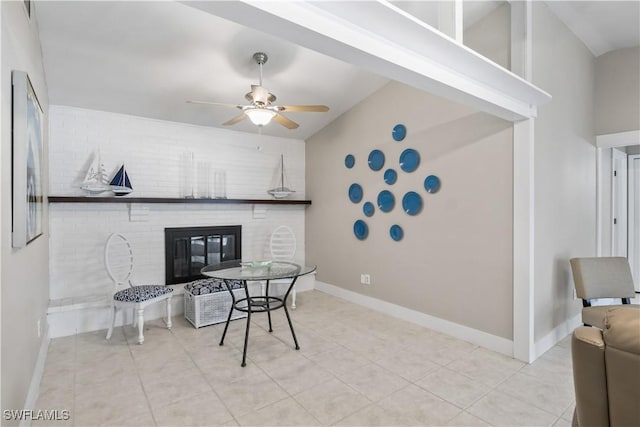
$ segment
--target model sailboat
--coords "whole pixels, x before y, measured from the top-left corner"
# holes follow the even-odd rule
[[[114,192],[116,196],[122,196],[130,193],[133,189],[129,178],[126,171],[124,163],[113,178],[110,183],[110,189]]]
[[[270,190],[268,190],[268,194],[272,195],[276,199],[283,199],[288,197],[296,191],[290,189],[284,185],[284,168],[283,155],[281,155],[280,176],[280,186]]]
[[[91,194],[98,194],[110,190],[110,188],[104,166],[101,161],[99,150],[94,158],[92,163],[86,174],[84,179],[81,185],[81,189],[86,191]]]

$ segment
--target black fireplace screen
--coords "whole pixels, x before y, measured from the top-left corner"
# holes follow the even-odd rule
[[[202,278],[200,271],[205,265],[213,265],[236,260],[241,261],[241,225],[232,226],[199,227],[177,228],[165,228],[166,284],[173,284],[182,283]]]

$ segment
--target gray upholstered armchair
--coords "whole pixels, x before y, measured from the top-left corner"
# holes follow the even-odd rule
[[[584,324],[604,329],[604,315],[611,307],[626,305],[638,309],[640,306],[630,304],[630,300],[635,297],[635,292],[633,280],[628,260],[623,257],[594,257],[590,258],[571,258],[570,263],[577,297],[583,300],[582,320]],[[620,299],[623,304],[599,306],[592,306],[591,299],[613,298]]]
[[[575,330],[572,337],[572,353],[576,406],[573,422],[573,426],[622,427],[640,426],[640,310],[624,307],[611,308],[605,313],[603,330],[591,327],[580,327]]]

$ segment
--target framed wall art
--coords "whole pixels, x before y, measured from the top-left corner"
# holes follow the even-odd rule
[[[13,193],[12,206],[12,245],[15,249],[24,247],[43,233],[43,129],[44,113],[26,72],[13,70],[12,75],[12,189]]]

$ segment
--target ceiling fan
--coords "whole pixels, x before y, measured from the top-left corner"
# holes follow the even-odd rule
[[[259,66],[260,74],[260,78],[259,85],[251,85],[251,91],[244,96],[250,103],[249,105],[227,104],[195,100],[189,100],[188,103],[213,105],[223,107],[236,108],[242,111],[241,114],[222,124],[228,126],[233,125],[247,118],[256,125],[261,126],[267,125],[272,120],[289,129],[294,129],[298,127],[298,124],[281,114],[281,112],[327,112],[329,107],[322,105],[294,105],[290,106],[284,105],[279,106],[271,104],[276,100],[276,96],[268,91],[262,84],[262,66],[267,62],[268,58],[266,54],[262,52],[258,52],[253,54],[253,58]]]

